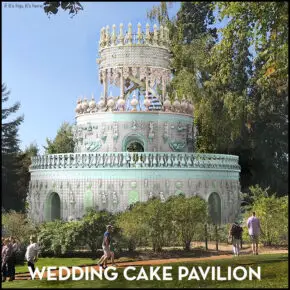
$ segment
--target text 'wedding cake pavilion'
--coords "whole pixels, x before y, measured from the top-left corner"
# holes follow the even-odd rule
[[[113,212],[123,211],[131,204],[138,201],[146,201],[153,196],[165,201],[169,196],[183,194],[188,197],[197,195],[208,201],[210,213],[215,223],[222,224],[232,221],[239,214],[240,202],[240,192],[238,156],[231,155],[194,153],[196,134],[193,124],[194,106],[186,97],[173,96],[173,102],[165,90],[171,79],[170,66],[169,33],[168,28],[154,25],[152,32],[148,23],[143,33],[139,23],[136,35],[132,31],[132,25],[129,23],[127,32],[123,33],[123,24],[119,25],[118,33],[114,24],[110,33],[110,27],[102,28],[99,44],[99,57],[97,61],[99,68],[99,79],[104,89],[98,102],[84,98],[77,101],[76,112],[76,122],[74,126],[74,137],[75,145],[74,152],[63,154],[52,154],[33,157],[30,169],[31,177],[28,196],[29,214],[32,219],[39,222],[57,219],[70,220],[79,219],[91,208]],[[119,86],[119,97],[108,93],[109,86]]]

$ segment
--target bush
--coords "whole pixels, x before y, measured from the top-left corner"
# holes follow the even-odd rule
[[[106,225],[110,224],[114,224],[114,215],[105,211],[100,211],[90,210],[83,218],[80,222],[78,230],[78,236],[79,242],[83,245],[88,245],[94,255],[99,247],[101,249],[103,238],[104,233],[106,230]]]
[[[272,194],[268,192],[269,188],[263,189],[257,185],[250,187],[253,202],[251,207],[245,214],[245,220],[251,216],[253,211],[255,211],[257,216],[260,220],[262,231],[260,238],[260,242],[267,246],[278,245],[283,245],[288,244],[288,196],[281,197],[277,197],[273,192]],[[249,241],[248,231],[245,231],[244,236],[245,241]]]
[[[80,233],[80,227],[81,223],[78,221],[66,222],[58,220],[52,222],[48,222],[41,225],[38,235],[39,244],[41,249],[41,255],[45,256],[46,255],[51,255],[58,256],[66,254],[70,251],[73,251],[76,247],[81,245],[80,238],[79,239]]]
[[[2,215],[2,236],[3,236],[7,237],[12,236],[18,240],[21,244],[28,245],[29,243],[29,239],[30,235],[34,234],[37,232],[38,228],[30,222],[26,215],[22,213],[19,213],[15,211],[12,210],[8,212],[3,214]]]

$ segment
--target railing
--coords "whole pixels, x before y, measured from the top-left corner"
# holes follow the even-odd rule
[[[154,35],[151,31],[150,34],[150,39],[147,39],[145,33],[141,33],[141,36],[136,33],[132,33],[131,36],[131,40],[129,39],[129,35],[128,33],[124,34],[122,42],[117,35],[115,42],[110,37],[110,41],[106,41],[100,42],[100,49],[109,48],[107,47],[125,45],[123,46],[132,45],[137,45],[141,44],[146,45],[152,45],[159,46],[167,48],[169,47],[169,41],[165,39],[160,40],[159,35],[157,39],[158,40],[154,40]]]
[[[60,169],[69,168],[73,169],[90,168],[126,168],[130,169],[143,168],[166,168],[170,169],[178,168],[219,169],[240,171],[240,167],[238,163],[238,156],[231,155],[215,154],[188,153],[164,152],[94,152],[89,152],[85,153],[72,153],[58,154],[44,155],[32,157],[32,163],[29,170],[48,169]]]

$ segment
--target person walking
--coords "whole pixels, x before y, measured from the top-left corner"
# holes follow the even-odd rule
[[[260,220],[256,217],[256,213],[254,212],[252,212],[252,216],[248,218],[247,223],[248,230],[250,237],[252,245],[252,251],[253,255],[258,255],[258,249],[259,237],[262,232],[260,224]]]
[[[107,261],[109,257],[110,259],[111,253],[110,249],[111,237],[111,233],[113,229],[114,228],[110,225],[107,225],[106,227],[107,229],[105,233],[104,234],[102,245],[102,246],[104,253],[100,260],[99,259],[98,265],[104,269],[107,268]]]
[[[239,221],[236,220],[231,226],[230,228],[228,237],[232,239],[233,251],[234,256],[238,256],[240,255],[241,241],[243,230],[243,229],[240,225]]]
[[[28,268],[32,268],[31,269],[33,273],[35,270],[35,263],[38,259],[38,255],[39,249],[38,245],[36,241],[36,237],[35,236],[31,236],[30,239],[30,244],[27,248],[25,255],[25,257],[27,261]]]

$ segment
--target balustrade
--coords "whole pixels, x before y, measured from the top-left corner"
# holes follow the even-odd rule
[[[31,157],[32,164],[31,162],[30,170],[46,169],[81,168],[204,168],[213,169],[240,170],[240,167],[238,163],[238,156],[231,155],[211,154],[189,153],[161,152],[103,152],[93,153],[78,153],[56,154]]]

